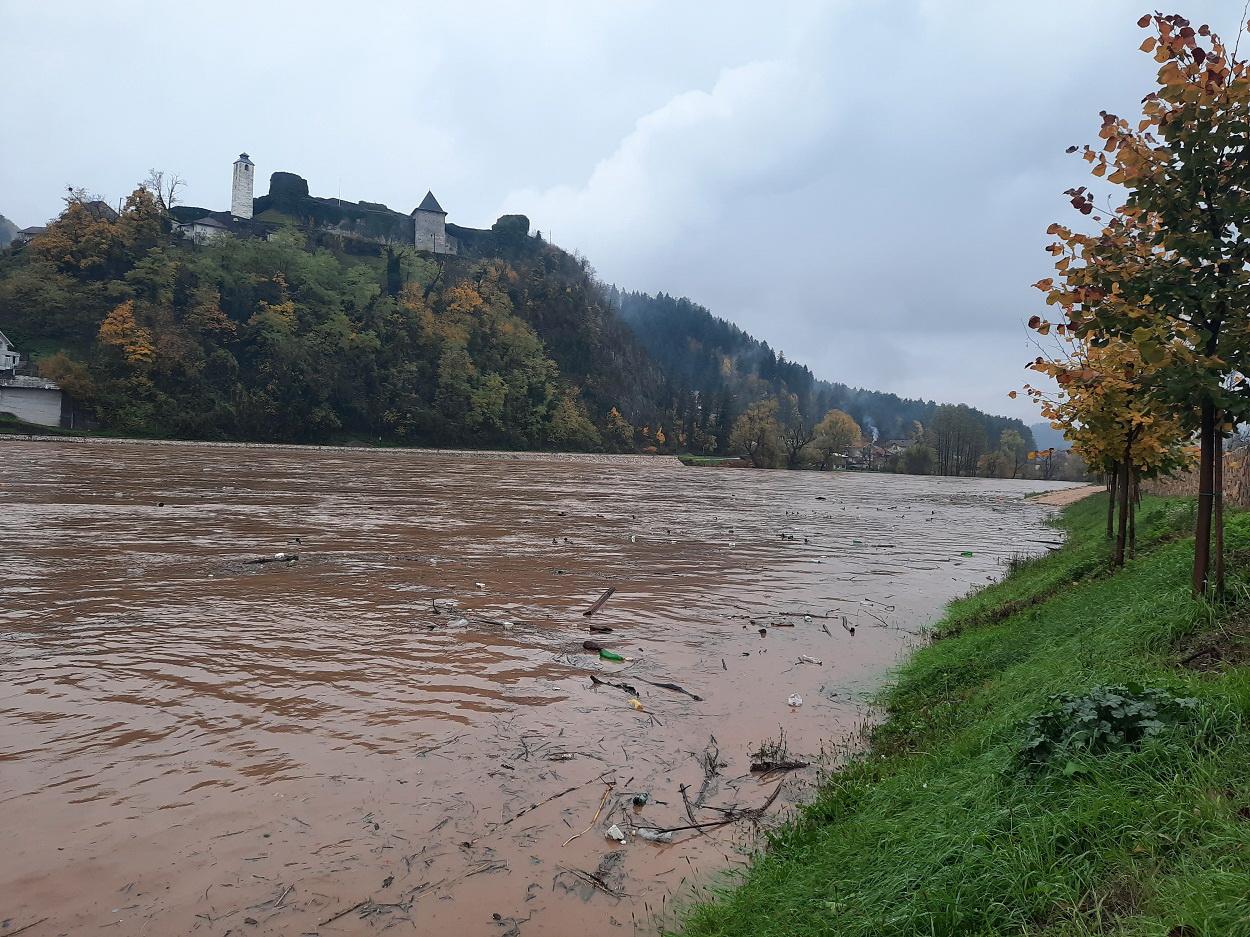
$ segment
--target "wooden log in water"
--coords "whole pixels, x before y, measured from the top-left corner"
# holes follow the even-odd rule
[[[614,593],[616,587],[609,587],[587,610],[583,612],[584,616],[589,617],[599,610],[608,600]]]

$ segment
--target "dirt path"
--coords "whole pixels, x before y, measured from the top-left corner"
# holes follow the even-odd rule
[[[1067,488],[1048,492],[1032,498],[1033,503],[1059,507],[1063,507],[1105,490],[1105,486],[1094,484],[1079,487]]]

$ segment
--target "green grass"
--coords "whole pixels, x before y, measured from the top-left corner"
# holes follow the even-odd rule
[[[726,465],[738,466],[744,464],[746,460],[737,456],[726,457],[708,456],[683,453],[676,456],[681,463],[688,466],[711,467]]]
[[[720,935],[899,935],[969,937],[996,935],[1117,935],[1139,937],[1230,937],[1250,934],[1250,668],[1229,664],[1201,673],[1178,665],[1194,642],[1223,647],[1244,664],[1249,659],[1235,643],[1250,612],[1250,590],[1236,558],[1250,556],[1250,514],[1227,519],[1232,599],[1220,607],[1189,596],[1191,502],[1147,498],[1140,513],[1138,557],[1117,574],[1108,571],[1103,496],[1068,507],[1060,522],[1070,535],[1067,547],[1034,561],[1020,562],[1006,580],[952,604],[938,631],[947,636],[912,656],[882,698],[888,718],[874,733],[871,750],[827,781],[816,801],[776,834],[745,877],[687,912],[683,933],[689,937]],[[1197,715],[1134,748],[1079,758],[1078,773],[1025,774],[1014,766],[1028,719],[1045,708],[1050,695],[1131,681],[1199,699]]]
[[[15,435],[81,436],[92,435],[85,431],[73,430],[26,422],[6,414],[0,414],[0,434]]]

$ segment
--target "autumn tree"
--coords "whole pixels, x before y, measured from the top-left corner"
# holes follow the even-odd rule
[[[165,231],[165,223],[156,200],[148,190],[141,186],[128,196],[120,213],[114,211],[100,200],[87,198],[78,190],[70,190],[64,211],[31,244],[35,252],[65,272],[89,278],[103,278],[121,276],[160,242]]]
[[[1027,454],[1029,450],[1024,438],[1015,430],[1004,430],[1000,435],[997,450],[1001,466],[1001,471],[1012,479],[1017,478],[1027,464]]]
[[[863,445],[863,439],[860,427],[850,415],[841,410],[833,409],[828,412],[815,427],[813,447],[818,455],[818,465],[821,470],[828,470],[840,460],[844,462],[850,451]]]
[[[135,304],[133,300],[127,300],[114,308],[101,324],[98,335],[101,344],[117,349],[127,363],[138,366],[151,363],[155,354],[150,331],[137,322],[135,314]]]
[[[72,192],[66,199],[66,207],[44,232],[33,239],[30,247],[39,256],[47,260],[63,272],[84,277],[103,277],[113,273],[117,264],[120,247],[114,222],[89,208],[90,203]]]
[[[40,376],[57,383],[76,403],[90,406],[94,399],[96,391],[95,383],[86,363],[75,359],[63,352],[57,352],[39,360],[38,367]]]
[[[1108,517],[1108,536],[1112,535],[1112,510],[1118,511],[1114,564],[1123,565],[1126,553],[1131,553],[1135,530],[1133,520],[1138,480],[1172,472],[1184,464],[1184,415],[1153,393],[1172,353],[1184,354],[1185,349],[1177,344],[1161,348],[1160,357],[1144,358],[1138,344],[1108,337],[1099,344],[1088,343],[1060,322],[1054,350],[1048,355],[1039,355],[1028,367],[1053,379],[1059,390],[1051,392],[1026,384],[1027,393],[1041,405],[1041,411],[1055,429],[1061,429],[1087,464],[1111,478],[1112,497]],[[1051,477],[1054,449],[1029,454],[1043,467],[1043,477]],[[1050,331],[1050,323],[1043,321],[1034,326],[1045,335]]]
[[[1207,25],[1194,26],[1181,15],[1143,15],[1138,26],[1152,30],[1140,47],[1158,62],[1157,87],[1143,98],[1141,118],[1135,122],[1103,111],[1099,146],[1080,150],[1095,176],[1122,189],[1121,202],[1101,209],[1085,186],[1068,191],[1073,206],[1097,225],[1086,233],[1055,224],[1051,228],[1057,276],[1040,282],[1050,304],[1060,306],[1077,335],[1098,344],[1113,336],[1136,346],[1146,364],[1167,364],[1159,370],[1150,392],[1179,409],[1186,429],[1195,430],[1200,444],[1199,491],[1192,584],[1195,593],[1205,593],[1210,580],[1211,538],[1221,501],[1217,484],[1223,424],[1244,420],[1250,413],[1244,375],[1250,338],[1250,162],[1250,70]],[[1222,589],[1222,560],[1217,549],[1216,590]]]
[[[218,290],[211,287],[201,287],[194,290],[191,295],[191,301],[185,317],[186,322],[198,335],[211,335],[230,336],[236,333],[236,324],[230,320],[221,307],[221,298]]]
[[[626,452],[633,449],[634,441],[634,427],[622,415],[616,407],[612,407],[607,417],[603,435],[611,449],[618,452]]]
[[[755,468],[768,468],[776,465],[780,457],[780,437],[781,429],[777,419],[778,404],[774,398],[751,405],[735,422],[730,437],[730,445],[732,449],[747,456]]]

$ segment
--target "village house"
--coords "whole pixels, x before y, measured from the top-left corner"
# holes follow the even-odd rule
[[[182,236],[199,243],[203,243],[214,238],[229,235],[235,232],[232,226],[225,222],[211,216],[205,216],[193,221],[175,224],[174,228],[176,232]]]
[[[3,372],[0,376],[0,414],[8,414],[27,423],[53,427],[64,425],[63,414],[66,402],[60,387],[51,381],[36,377]]]
[[[102,200],[97,199],[88,201],[81,203],[88,215],[97,221],[113,221],[117,220],[119,216],[117,211],[113,209],[110,205]]]
[[[21,364],[21,357],[7,337],[0,331],[0,372],[8,372],[13,371]]]

